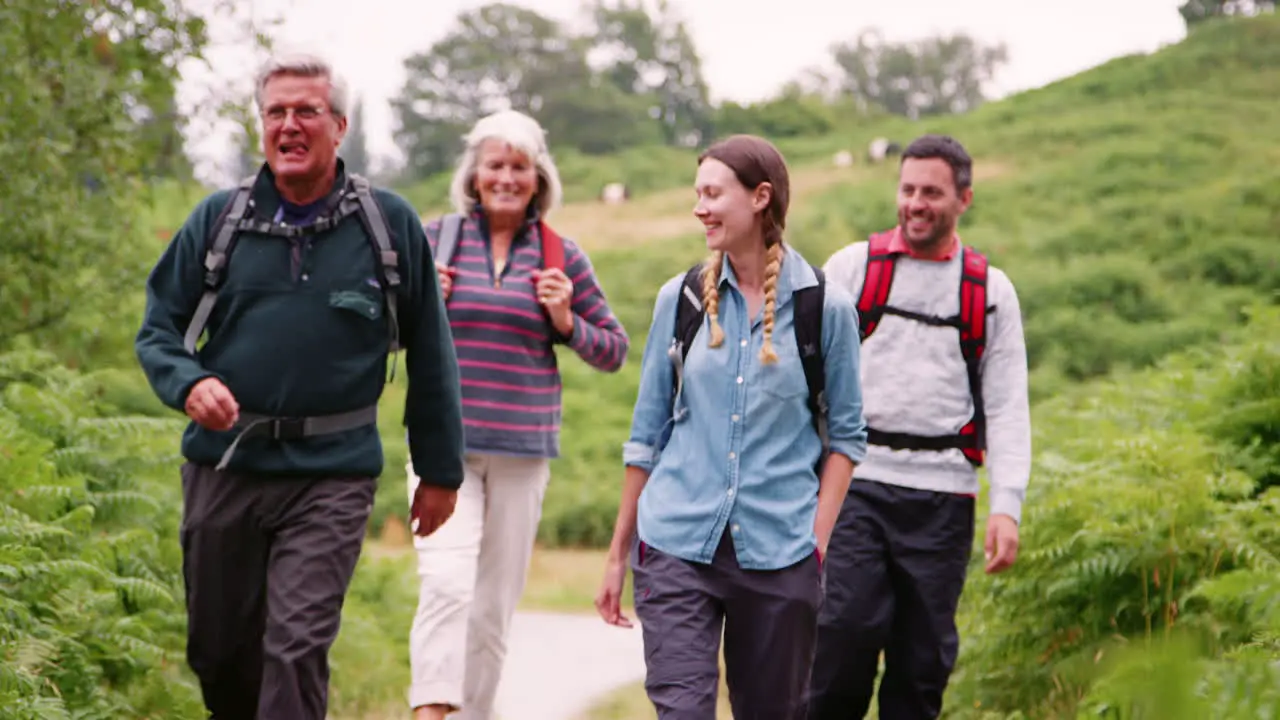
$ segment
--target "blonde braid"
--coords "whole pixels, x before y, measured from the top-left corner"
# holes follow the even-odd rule
[[[768,256],[765,268],[765,273],[763,286],[765,299],[763,325],[763,339],[760,354],[761,362],[766,365],[776,363],[778,359],[771,339],[775,321],[776,293],[777,282],[783,257],[783,247],[780,242],[776,242],[767,249]]]
[[[721,346],[724,339],[724,334],[718,319],[718,281],[723,261],[723,252],[715,251],[704,265],[702,273],[703,289],[703,302],[711,327],[711,334],[708,343],[708,347],[715,348]]]

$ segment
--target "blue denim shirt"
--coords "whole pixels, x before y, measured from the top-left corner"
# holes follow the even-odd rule
[[[763,311],[749,322],[744,299],[727,258],[721,267],[719,311],[726,341],[718,348],[708,348],[709,319],[705,319],[684,360],[684,382],[674,415],[670,400],[675,374],[669,355],[683,273],[660,288],[643,357],[630,437],[624,446],[624,464],[649,470],[650,476],[639,500],[637,524],[639,539],[659,550],[692,562],[709,563],[728,524],[740,567],[765,570],[787,567],[815,552],[815,521],[819,480],[814,468],[822,448],[807,405],[808,391],[794,336],[792,291],[818,283],[812,269],[796,251],[788,247],[778,279],[773,342],[779,361],[771,366],[760,363]],[[831,451],[860,462],[866,449],[859,366],[860,347],[855,305],[847,292],[830,283],[826,286],[822,332]],[[664,448],[661,439],[671,430]]]

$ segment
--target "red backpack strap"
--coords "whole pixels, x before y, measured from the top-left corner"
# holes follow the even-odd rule
[[[986,336],[987,292],[989,262],[985,255],[972,248],[964,247],[962,251],[962,273],[960,287],[960,337],[961,351],[966,364],[974,407],[973,417],[960,431],[960,435],[976,435],[973,445],[962,449],[967,458],[977,466],[983,463],[986,443],[980,365],[985,349]]]
[[[556,268],[565,271],[565,255],[563,239],[548,225],[543,221],[539,221],[544,269]]]
[[[897,227],[895,229],[873,234],[869,237],[867,259],[862,287],[857,304],[861,337],[863,341],[875,330],[883,314],[883,310],[887,303],[892,282],[897,254],[891,250]]]

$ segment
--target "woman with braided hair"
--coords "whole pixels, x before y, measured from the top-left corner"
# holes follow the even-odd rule
[[[788,173],[782,155],[765,139],[738,134],[711,146],[698,158],[695,215],[704,225],[710,260],[669,281],[659,290],[644,355],[630,438],[624,447],[625,480],[612,543],[596,606],[606,623],[631,628],[619,606],[628,563],[633,571],[636,614],[643,628],[648,694],[661,720],[702,720],[715,716],[722,633],[730,701],[735,717],[802,718],[822,592],[822,556],[866,439],[861,403],[858,332],[853,300],[844,290],[822,285],[822,275],[782,239],[789,199]],[[803,357],[816,357],[829,407],[814,411]],[[812,344],[796,341],[815,327]]]

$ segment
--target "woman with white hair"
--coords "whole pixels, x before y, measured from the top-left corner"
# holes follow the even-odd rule
[[[561,383],[553,346],[561,342],[598,371],[613,372],[623,366],[630,339],[608,306],[586,254],[571,240],[558,238],[545,219],[562,198],[561,182],[538,123],[520,112],[502,111],[481,119],[466,137],[466,148],[452,180],[451,199],[456,214],[431,221],[425,226],[444,295],[460,368],[467,468],[453,515],[428,537],[415,537],[420,581],[419,603],[410,637],[412,678],[409,700],[416,719],[439,719],[459,709],[463,718],[490,719],[503,664],[510,620],[524,586],[550,472],[549,461],[558,455]],[[421,483],[410,463],[407,482],[412,505],[415,493],[446,493]],[[442,232],[454,234],[453,250],[441,255]]]

